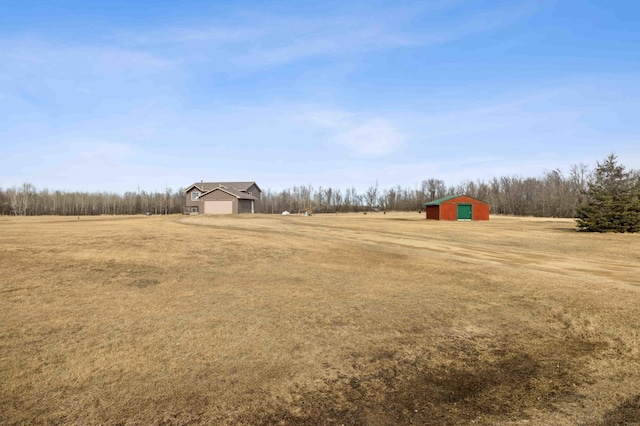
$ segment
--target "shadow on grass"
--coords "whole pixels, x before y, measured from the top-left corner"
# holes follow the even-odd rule
[[[640,425],[640,395],[635,395],[637,396],[628,399],[614,409],[606,413],[605,414],[602,421],[593,425],[594,426],[625,425]]]
[[[434,425],[466,424],[483,419],[510,421],[527,418],[527,412],[531,409],[555,412],[561,409],[561,404],[581,398],[576,392],[577,384],[585,381],[582,356],[598,350],[598,346],[583,342],[561,341],[554,347],[542,352],[515,351],[510,348],[497,352],[497,360],[489,354],[486,360],[472,345],[460,353],[460,348],[448,347],[451,352],[449,362],[433,363],[428,356],[413,361],[399,360],[393,352],[383,351],[385,355],[353,360],[356,373],[326,382],[319,390],[298,392],[291,400],[296,402],[273,407],[270,413],[241,421],[254,424],[330,425],[334,424],[355,425],[411,424]],[[439,350],[437,358],[442,359],[443,354]]]

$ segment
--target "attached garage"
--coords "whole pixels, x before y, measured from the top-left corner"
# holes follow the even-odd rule
[[[426,212],[426,219],[458,221],[485,220],[489,220],[490,205],[472,197],[464,195],[457,195],[438,199],[424,204]]]
[[[238,198],[235,194],[228,190],[220,187],[212,190],[201,195],[199,199],[202,203],[203,208],[202,209],[204,214],[212,215],[213,214],[238,214]]]
[[[233,200],[228,201],[204,201],[204,214],[233,214]]]

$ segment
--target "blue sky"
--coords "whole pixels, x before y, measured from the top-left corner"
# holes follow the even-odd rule
[[[184,187],[195,181],[255,180],[262,187],[277,190],[296,185],[366,188],[378,181],[380,187],[417,185],[426,178],[442,178],[448,185],[505,175],[538,176],[547,170],[583,163],[591,166],[613,151],[628,168],[640,168],[640,1],[516,0],[482,0],[286,2],[166,1],[2,1],[0,5],[0,187],[7,188],[28,181],[40,188],[97,191],[159,190]]]

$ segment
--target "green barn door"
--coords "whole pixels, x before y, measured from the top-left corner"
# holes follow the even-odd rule
[[[472,205],[470,204],[458,204],[457,207],[457,219],[460,220],[472,220]]]

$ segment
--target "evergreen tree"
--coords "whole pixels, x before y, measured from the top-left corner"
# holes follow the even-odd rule
[[[640,180],[635,173],[625,171],[625,167],[618,164],[616,155],[611,154],[601,163],[597,163],[597,167],[592,178],[588,183],[585,202],[578,207],[576,217],[578,229],[582,231],[597,232],[640,232]]]

